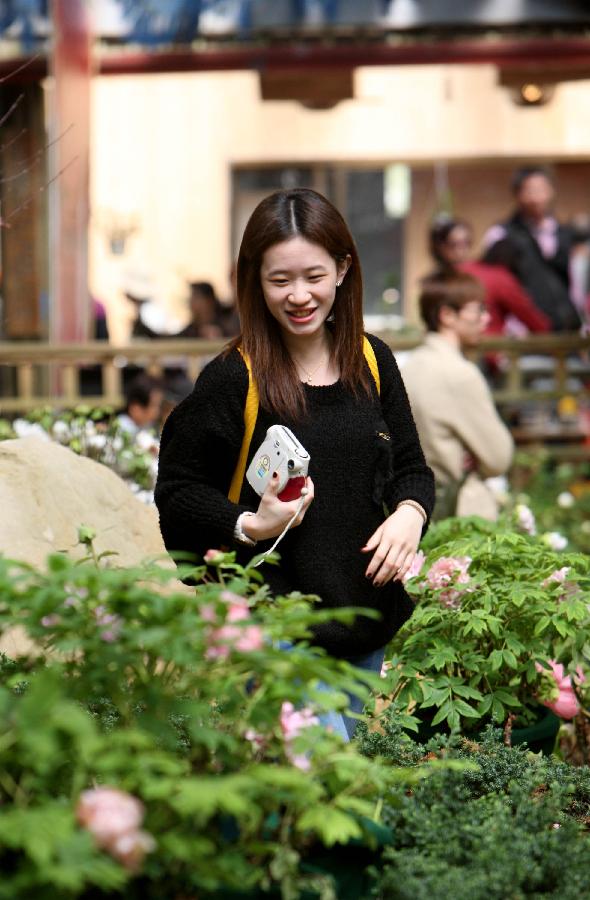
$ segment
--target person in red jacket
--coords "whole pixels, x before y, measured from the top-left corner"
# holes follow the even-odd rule
[[[484,288],[489,317],[486,333],[493,334],[502,334],[506,332],[507,319],[516,319],[531,332],[547,332],[551,330],[551,320],[535,306],[532,300],[509,269],[502,264],[492,264],[471,258],[473,242],[473,233],[470,224],[463,220],[447,217],[435,221],[430,230],[430,251],[440,270],[466,272],[481,282]]]

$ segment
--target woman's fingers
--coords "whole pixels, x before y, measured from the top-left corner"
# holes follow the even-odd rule
[[[373,579],[374,586],[378,587],[382,586],[391,580],[401,580],[409,570],[415,553],[406,547],[398,545],[388,545],[380,544],[375,552],[366,572],[366,576]]]

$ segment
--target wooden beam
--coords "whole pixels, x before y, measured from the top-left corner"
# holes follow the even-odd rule
[[[51,148],[50,174],[50,315],[49,328],[50,340],[57,342],[84,341],[89,335],[90,307],[87,277],[89,202],[89,144],[91,53],[89,6],[82,0],[52,0],[54,34],[51,67],[53,86],[50,118]]]

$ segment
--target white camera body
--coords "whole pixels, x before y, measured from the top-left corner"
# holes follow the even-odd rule
[[[279,497],[293,478],[298,480],[292,483],[299,485],[298,497],[308,471],[310,456],[287,426],[275,425],[268,429],[264,440],[254,455],[246,473],[246,477],[249,483],[258,495],[262,496],[274,472],[278,472],[279,480]],[[294,499],[285,497],[280,499]]]

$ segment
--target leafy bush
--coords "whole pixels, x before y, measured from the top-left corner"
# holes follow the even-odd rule
[[[202,897],[215,892],[280,890],[282,898],[298,897],[306,889],[326,900],[335,897],[332,878],[311,864],[319,851],[339,843],[376,847],[375,826],[380,800],[398,785],[412,783],[423,774],[370,759],[315,723],[312,713],[346,705],[344,688],[363,694],[379,680],[310,648],[304,639],[311,624],[327,616],[302,596],[269,600],[258,570],[238,568],[231,556],[211,552],[208,566],[191,571],[198,582],[196,590],[172,590],[170,573],[156,566],[133,569],[98,568],[90,562],[75,564],[60,555],[50,556],[46,573],[0,558],[0,630],[19,625],[34,642],[35,651],[17,660],[4,659],[0,671],[0,898],[100,897],[104,894],[148,898]],[[278,643],[286,640],[295,646],[287,652]],[[91,547],[91,534],[80,535]]]
[[[386,691],[399,707],[421,716],[433,711],[432,724],[465,731],[481,729],[486,720],[505,721],[509,713],[516,713],[518,725],[534,722],[540,703],[553,706],[560,715],[562,692],[551,672],[549,660],[555,660],[572,673],[590,662],[590,645],[587,636],[590,619],[590,558],[581,554],[556,553],[538,538],[504,530],[504,526],[474,519],[450,519],[432,528],[423,544],[428,555],[422,573],[408,582],[407,589],[418,603],[413,616],[395,637],[390,647],[390,668]],[[567,677],[572,696],[575,688]],[[579,669],[575,679],[583,677]]]

